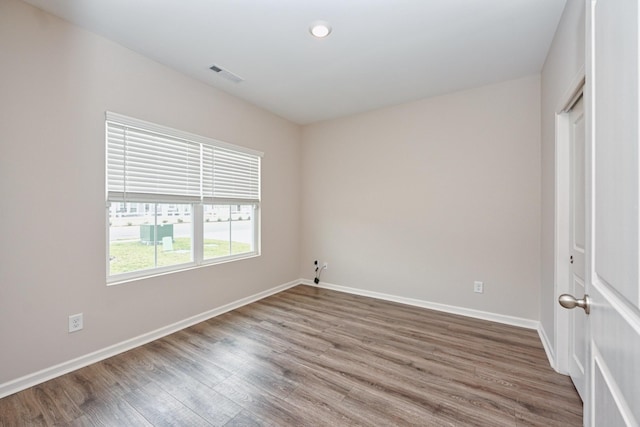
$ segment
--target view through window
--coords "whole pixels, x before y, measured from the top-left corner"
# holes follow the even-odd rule
[[[120,281],[178,269],[259,255],[259,176],[260,156],[249,150],[112,113],[107,113],[107,148],[108,262],[108,281]]]

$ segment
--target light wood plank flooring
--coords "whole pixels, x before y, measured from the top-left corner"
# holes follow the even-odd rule
[[[263,426],[333,426],[352,425],[375,426],[582,426],[582,405],[569,379],[552,371],[535,331],[306,286],[299,286],[119,355],[10,396],[0,399],[0,426],[60,425],[79,426]]]

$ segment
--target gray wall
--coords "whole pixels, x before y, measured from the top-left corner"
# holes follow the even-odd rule
[[[0,190],[2,205],[0,228],[0,384],[148,332],[298,278],[299,228],[299,156],[300,127],[176,72],[131,51],[16,0],[0,0]],[[106,286],[104,111],[112,111],[265,152],[263,162],[262,257],[164,275],[115,286]],[[67,333],[67,315],[84,312],[84,331],[72,334]]]
[[[540,271],[540,76],[533,76],[307,126],[303,130],[302,163],[303,167],[302,252],[300,271],[303,277],[312,278],[313,259],[327,260],[330,268],[323,273],[322,280],[332,284],[528,319],[538,320]],[[485,282],[485,293],[481,295],[472,292],[474,279]]]

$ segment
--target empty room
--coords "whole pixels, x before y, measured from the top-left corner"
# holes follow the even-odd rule
[[[306,0],[152,0],[0,0],[0,427],[15,426],[636,426],[640,425],[640,47],[640,6],[631,0]]]

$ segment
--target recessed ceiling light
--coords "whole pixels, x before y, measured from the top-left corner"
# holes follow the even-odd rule
[[[331,32],[331,27],[328,22],[322,21],[315,21],[309,28],[309,30],[312,35],[317,38],[323,38],[328,36]]]

